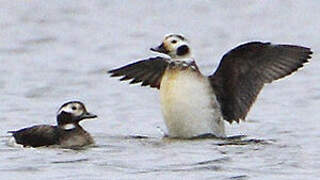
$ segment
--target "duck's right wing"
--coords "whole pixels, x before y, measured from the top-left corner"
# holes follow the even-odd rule
[[[119,80],[122,81],[131,80],[129,84],[133,84],[142,82],[141,86],[147,86],[149,85],[150,87],[160,89],[160,85],[161,83],[162,77],[166,69],[169,64],[169,59],[158,56],[159,57],[154,57],[136,62],[119,68],[108,71],[111,75],[111,77],[118,77],[122,76],[123,77]]]

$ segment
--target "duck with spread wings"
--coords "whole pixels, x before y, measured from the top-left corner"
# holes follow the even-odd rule
[[[166,36],[161,44],[155,48],[151,48],[152,51],[168,55],[170,58],[158,56],[143,60],[115,69],[109,71],[112,77],[122,77],[119,81],[131,80],[129,84],[142,83],[141,86],[149,86],[160,90],[161,109],[163,114],[169,137],[186,138],[190,138],[205,134],[212,134],[219,137],[225,137],[224,121],[231,123],[235,121],[245,120],[247,114],[262,88],[266,84],[289,75],[295,72],[305,64],[311,57],[312,51],[308,48],[296,45],[276,44],[261,42],[251,42],[243,44],[231,50],[224,55],[217,69],[212,75],[206,76],[201,73],[192,56],[191,49],[188,41],[184,36],[177,34],[171,34]]]

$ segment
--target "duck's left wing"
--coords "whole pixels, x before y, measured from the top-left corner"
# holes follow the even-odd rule
[[[115,69],[109,71],[107,72],[111,74],[111,77],[118,77],[122,76],[123,77],[119,80],[122,81],[131,80],[129,84],[133,84],[142,82],[141,86],[147,86],[149,85],[150,87],[160,89],[161,80],[164,73],[169,63],[169,59],[158,56],[159,57],[154,57],[147,59],[138,61],[134,63]]]
[[[215,73],[208,77],[214,90],[221,107],[222,112],[224,119],[230,122],[238,121],[245,118],[251,106],[265,83],[270,83],[275,80],[282,78],[293,73],[303,66],[311,57],[312,51],[308,48],[300,46],[290,45],[272,45],[271,43],[251,42],[239,46],[233,49],[223,56],[218,68]]]

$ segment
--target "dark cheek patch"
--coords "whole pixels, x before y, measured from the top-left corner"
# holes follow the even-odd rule
[[[185,54],[189,53],[189,49],[187,45],[182,45],[184,46],[180,46],[177,50],[177,55],[180,56],[187,55]]]

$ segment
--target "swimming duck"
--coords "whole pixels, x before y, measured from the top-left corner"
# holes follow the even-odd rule
[[[139,83],[143,86],[149,86],[160,90],[160,95],[161,109],[168,132],[168,137],[185,138],[190,138],[207,134],[212,134],[218,137],[225,137],[225,132],[224,121],[233,122],[239,122],[246,119],[247,114],[262,88],[266,84],[289,75],[301,68],[311,57],[312,51],[308,48],[296,45],[276,44],[272,44],[268,42],[250,42],[242,44],[226,53],[222,58],[216,71],[208,76],[203,75],[200,71],[192,55],[189,42],[183,35],[177,34],[166,35],[163,42],[158,46],[149,50],[167,55],[171,58],[159,56],[146,59],[115,69],[108,71],[112,77],[116,77],[123,76],[119,81],[131,80],[129,84]]]
[[[81,127],[79,123],[81,120],[95,118],[97,117],[97,115],[87,112],[86,108],[82,102],[78,101],[71,101],[62,105],[59,109],[57,115],[57,126],[47,125],[38,125],[22,129],[15,131],[9,131],[10,134],[11,132],[16,143],[24,146],[25,147],[36,147],[45,146],[58,145],[59,147],[68,148],[80,147],[92,144],[94,143],[94,141],[90,134]]]

